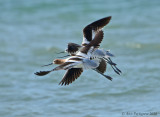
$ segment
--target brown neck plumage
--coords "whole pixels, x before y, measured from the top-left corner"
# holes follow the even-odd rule
[[[66,59],[56,59],[52,62],[55,64],[61,64],[65,63]]]

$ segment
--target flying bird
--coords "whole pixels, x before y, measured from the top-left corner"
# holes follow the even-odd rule
[[[110,22],[111,16],[109,16],[96,21],[86,26],[83,30],[83,38],[82,43],[81,45],[74,43],[68,43],[67,49],[61,53],[67,52],[69,55],[63,57],[69,57],[65,59],[56,59],[51,63],[47,65],[43,65],[46,66],[54,64],[58,64],[58,66],[51,70],[47,71],[40,71],[35,73],[36,75],[41,76],[47,75],[49,73],[53,71],[64,70],[66,70],[66,72],[63,77],[59,84],[62,85],[68,85],[77,79],[85,69],[90,69],[95,71],[107,78],[107,79],[112,80],[112,77],[109,76],[104,74],[107,68],[107,63],[110,64],[113,69],[116,73],[120,75],[121,74],[121,70],[116,67],[117,64],[112,61],[111,58],[115,56],[107,50],[101,49],[99,47],[101,42],[102,42],[104,34],[102,28],[108,24]]]
[[[71,55],[74,55],[79,52],[80,49],[86,45],[90,43],[90,42],[94,37],[99,30],[103,31],[102,28],[107,25],[110,21],[111,20],[111,16],[108,16],[93,22],[86,26],[83,30],[83,38],[82,43],[81,45],[74,43],[68,43],[67,49],[65,51],[59,52],[62,53],[66,52],[70,54],[66,56],[62,56],[64,57],[67,57]],[[113,62],[109,56],[113,56],[111,57],[115,56],[108,51],[110,50],[99,49],[99,46],[101,45],[97,45],[97,49],[93,52],[92,53],[92,58],[96,57],[103,58],[107,63],[111,65],[112,69],[118,74],[120,75],[121,74],[121,70],[116,66],[117,64]],[[52,64],[51,62],[50,66]],[[61,56],[60,58],[62,58]]]
[[[53,71],[63,70],[67,70],[63,78],[59,84],[63,85],[69,85],[71,83],[80,76],[84,69],[91,69],[96,71],[102,75],[110,80],[112,80],[113,79],[109,76],[102,73],[104,73],[106,69],[106,65],[104,60],[100,58],[98,58],[90,59],[91,52],[100,44],[103,38],[103,31],[98,31],[93,40],[91,40],[89,44],[87,44],[81,49],[80,50],[75,56],[72,56],[66,59],[58,59],[54,60],[55,65],[56,64],[60,64],[60,65],[51,70],[47,71],[42,71],[34,73],[39,76],[47,75],[49,73]]]

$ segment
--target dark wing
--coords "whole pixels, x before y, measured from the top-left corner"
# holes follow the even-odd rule
[[[92,31],[95,33],[100,30],[106,25],[108,24],[111,18],[111,16],[107,17],[106,17],[96,21],[86,26],[83,30],[83,38],[82,45],[85,45],[89,43],[92,39]]]
[[[87,54],[89,50],[92,46],[95,48],[99,47],[99,45],[102,41],[103,39],[103,35],[104,35],[102,30],[101,30],[97,32],[93,40],[91,40],[91,42],[85,46],[80,50],[81,52]]]
[[[68,70],[67,71],[64,76],[62,80],[60,81],[59,85],[68,85],[74,81],[76,80],[74,79],[76,79],[80,76],[83,71],[83,69],[81,68],[72,68]]]
[[[81,46],[81,45],[74,43],[68,43],[68,48],[66,50],[69,54],[73,54],[77,52]]]
[[[101,30],[97,32],[94,38],[88,45],[88,46],[92,46],[96,48],[97,47],[99,47],[101,42],[102,42],[104,34],[102,30]]]
[[[101,59],[101,61],[99,65],[96,69],[102,73],[104,73],[106,71],[107,65],[105,60],[103,59]]]

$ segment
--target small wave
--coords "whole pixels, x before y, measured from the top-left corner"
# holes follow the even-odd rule
[[[142,44],[138,43],[126,43],[126,46],[132,48],[137,48],[138,49],[142,47]]]
[[[135,95],[139,94],[148,93],[152,91],[150,89],[142,88],[138,88],[136,89],[132,89],[120,92],[114,93],[109,93],[110,96],[116,96],[129,95]]]

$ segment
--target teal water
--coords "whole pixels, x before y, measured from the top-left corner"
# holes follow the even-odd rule
[[[159,74],[160,70],[160,36],[160,15],[160,1],[156,0],[152,1],[146,0],[136,0],[132,1],[126,0],[117,0],[113,1],[101,0],[89,1],[61,0],[63,1],[53,0],[0,0],[0,67],[0,116],[4,117],[85,117],[139,117],[143,115],[137,115],[134,113],[145,113],[156,112],[156,117],[160,116],[160,78]],[[81,43],[82,39],[82,29],[88,24],[96,20],[111,15],[112,17],[111,22],[104,29],[104,39],[100,48],[109,49],[117,56],[113,59],[118,65],[118,66],[124,73],[120,76],[114,73],[110,66],[108,66],[106,74],[107,74],[114,78],[112,82],[107,80],[102,76],[91,70],[87,70],[74,82],[68,86],[59,86],[58,84],[62,78],[65,71],[54,72],[44,77],[38,77],[34,75],[35,71],[52,69],[55,66],[52,66],[43,68],[39,66],[49,63],[55,58],[61,56],[54,53],[64,50],[68,42]],[[146,115],[146,116],[150,117],[153,115]]]

